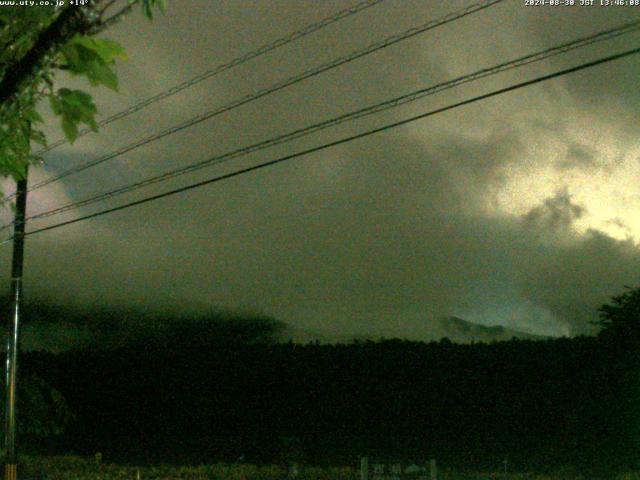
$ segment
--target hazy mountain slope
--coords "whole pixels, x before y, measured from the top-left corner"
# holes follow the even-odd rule
[[[428,333],[422,336],[413,336],[410,340],[438,341],[445,337],[454,342],[459,343],[507,341],[515,337],[520,339],[541,340],[549,337],[527,333],[497,325],[489,326],[478,324],[456,317],[449,317],[440,319],[430,326]],[[297,343],[305,343],[317,341],[321,343],[350,343],[356,340],[378,340],[382,338],[393,338],[394,334],[335,334],[329,331],[309,330],[288,326],[280,337],[282,341],[292,340]]]

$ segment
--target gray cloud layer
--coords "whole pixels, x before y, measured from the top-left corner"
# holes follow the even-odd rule
[[[26,283],[30,294],[76,303],[140,305],[148,309],[220,306],[266,313],[297,327],[326,332],[394,335],[430,339],[433,319],[450,315],[544,334],[589,333],[596,308],[627,284],[636,284],[640,267],[640,250],[632,240],[617,240],[595,229],[579,234],[574,226],[590,209],[573,198],[572,184],[562,173],[600,168],[599,153],[568,138],[556,160],[557,175],[548,198],[539,198],[523,213],[493,209],[514,172],[531,162],[531,132],[524,125],[563,119],[542,141],[569,127],[582,105],[601,113],[607,108],[593,86],[577,87],[551,110],[543,110],[562,83],[469,108],[213,186],[29,239]],[[88,174],[64,182],[64,195],[74,199],[263,138],[475,68],[500,60],[495,56],[525,52],[542,46],[522,33],[535,32],[544,39],[558,21],[508,2],[492,11],[321,77],[131,155]],[[218,8],[192,0],[191,12],[174,7],[168,17],[149,27],[135,17],[113,34],[127,46],[133,61],[121,70],[127,102],[205,69],[217,55],[226,59],[282,32],[334,10],[338,4],[222,2]],[[104,130],[104,136],[81,140],[74,152],[61,150],[49,158],[51,169],[62,168],[149,132],[264,85],[371,40],[462,5],[428,7],[420,1],[381,6],[338,28],[153,107],[148,113]],[[498,84],[487,82],[425,102],[295,143],[297,149],[433,107]],[[558,13],[576,18],[575,35],[618,22],[620,13]],[[624,109],[638,98],[614,89],[606,93],[620,100],[620,112],[611,122],[626,122],[636,114]],[[117,110],[125,100],[109,95],[97,96],[106,110]],[[279,146],[269,155],[254,156],[236,165],[244,165],[294,150]],[[174,181],[173,186],[212,174],[213,170]],[[623,125],[619,142],[632,142]],[[4,250],[3,273],[6,279],[9,255]],[[487,51],[487,39],[493,39],[496,48]],[[246,32],[237,30],[239,25],[252,25]],[[168,189],[158,186],[144,193]]]

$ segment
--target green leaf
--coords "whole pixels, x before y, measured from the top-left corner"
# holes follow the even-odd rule
[[[25,158],[21,158],[20,161],[13,161],[8,165],[7,165],[9,172],[14,179],[18,180],[24,178],[27,172],[28,163]]]
[[[67,117],[62,116],[62,128],[66,138],[71,144],[77,139],[78,135],[78,131],[77,124]]]
[[[54,112],[62,117],[62,128],[67,139],[72,143],[78,138],[78,125],[81,123],[88,125],[92,130],[97,131],[97,125],[94,118],[97,110],[92,98],[89,94],[80,90],[73,90],[62,88],[52,97],[52,106],[55,105]]]
[[[80,64],[80,57],[77,49],[74,45],[70,44],[66,44],[61,50],[62,55],[64,63],[66,63],[71,70],[75,66]]]
[[[142,5],[143,14],[150,20],[154,19],[153,18],[153,12],[151,6],[152,3],[151,0],[143,0]]]
[[[50,96],[49,94],[50,105],[52,110],[55,115],[60,115],[62,111],[62,108],[60,102],[58,98],[55,94],[51,94]]]
[[[68,44],[70,46],[80,46],[95,53],[104,63],[113,63],[116,58],[126,59],[126,55],[123,47],[118,43],[114,41],[106,39],[100,39],[92,37],[76,35]]]
[[[166,0],[142,0],[142,9],[143,13],[149,20],[153,20],[153,8],[157,6],[163,15],[166,13],[166,7],[167,5]]]
[[[60,89],[58,93],[62,107],[62,115],[87,123],[93,119],[97,110],[92,98],[89,94],[80,90],[76,90]]]
[[[113,70],[109,66],[105,64],[99,64],[94,64],[91,72],[93,77],[97,83],[101,83],[112,90],[117,91],[118,87],[118,81],[117,76]]]
[[[64,54],[68,64],[67,65],[71,73],[80,74],[85,74],[90,71],[94,63],[104,63],[104,60],[93,50],[78,44],[71,44],[68,49],[69,55]]]
[[[41,145],[46,147],[46,138],[43,132],[38,130],[34,130],[32,129],[30,133],[30,139],[35,142]]]
[[[98,126],[96,122],[94,117],[92,117],[87,119],[86,118],[85,122],[93,132],[97,132],[98,130]]]
[[[72,74],[84,74],[92,85],[97,85],[102,84],[113,90],[117,90],[118,85],[116,73],[109,66],[114,63],[115,56],[121,56],[122,48],[117,43],[106,40],[97,41],[94,39],[82,37],[74,37],[76,40],[67,45],[63,51],[63,58],[65,65]]]
[[[32,123],[44,123],[43,119],[39,113],[34,108],[27,110],[26,116],[27,120],[28,120]]]

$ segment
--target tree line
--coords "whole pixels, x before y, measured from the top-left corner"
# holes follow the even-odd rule
[[[542,471],[568,465],[594,473],[638,468],[640,360],[637,351],[637,290],[630,290],[601,309],[603,331],[598,337],[561,338],[541,341],[519,340],[489,344],[458,345],[447,340],[425,343],[395,339],[332,345],[273,343],[265,333],[279,324],[264,322],[256,337],[228,326],[227,335],[215,336],[212,322],[192,322],[190,328],[174,331],[170,342],[141,338],[118,348],[76,350],[60,353],[28,352],[20,365],[25,375],[44,379],[64,400],[64,409],[51,410],[66,427],[37,436],[33,430],[22,433],[34,450],[91,454],[100,451],[112,461],[198,463],[241,460],[262,463],[356,464],[360,454],[374,458],[415,459],[437,458],[440,464],[461,469],[498,469],[506,457],[513,469]]]

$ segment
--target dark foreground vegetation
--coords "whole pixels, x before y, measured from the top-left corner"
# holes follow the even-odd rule
[[[288,478],[289,472],[280,465],[221,464],[186,466],[155,465],[146,467],[133,465],[98,464],[92,459],[71,456],[57,457],[40,457],[25,457],[21,465],[22,478],[31,479],[50,478],[60,480],[127,480],[140,478],[140,480],[283,480]],[[473,472],[463,472],[446,469],[438,471],[438,480],[585,480],[585,477],[569,468],[561,468],[551,474],[519,473]],[[360,480],[359,469],[349,466],[343,467],[325,467],[303,466],[296,478],[300,480]],[[612,477],[616,480],[640,480],[640,474],[632,473],[624,473]]]
[[[182,346],[162,351],[140,348],[103,352],[78,352],[62,354],[32,353],[24,357],[21,371],[38,374],[62,393],[75,417],[62,436],[42,439],[39,446],[87,455],[100,451],[115,461],[197,463],[244,459],[261,464],[294,459],[312,464],[353,464],[359,455],[437,458],[444,466],[485,469],[500,465],[506,456],[517,470],[541,470],[569,464],[587,468],[633,468],[638,459],[637,372],[637,359],[603,347],[596,339],[582,338],[539,342],[515,341],[489,345],[424,344],[394,340],[341,346],[255,345],[218,346],[210,350],[195,350]]]
[[[428,344],[399,340],[333,345],[269,344],[263,330],[257,342],[233,333],[219,337],[195,328],[176,331],[163,341],[137,341],[117,348],[59,353],[31,352],[23,355],[21,369],[23,381],[21,420],[21,446],[28,451],[42,453],[74,452],[86,456],[102,451],[105,461],[149,465],[167,463],[187,465],[246,462],[255,464],[356,465],[360,456],[400,460],[437,458],[440,467],[460,471],[499,471],[506,457],[511,471],[550,473],[563,469],[593,478],[640,469],[640,363],[637,331],[619,321],[606,323],[600,337],[458,345],[445,340]]]

